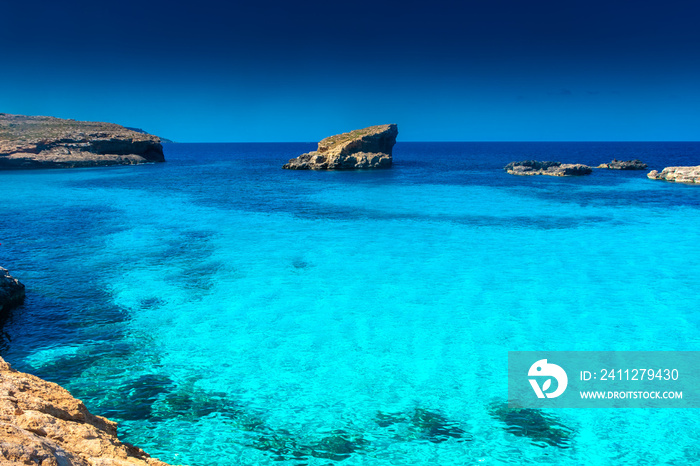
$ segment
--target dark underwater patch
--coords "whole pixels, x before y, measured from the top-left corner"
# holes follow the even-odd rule
[[[378,412],[375,418],[377,425],[384,428],[390,427],[396,424],[404,423],[409,425],[410,436],[402,440],[424,439],[434,443],[442,443],[452,438],[461,441],[468,441],[472,440],[472,436],[460,427],[459,423],[449,419],[440,413],[422,408],[416,408],[414,411],[405,413],[388,413]]]
[[[156,296],[155,297],[145,298],[140,300],[139,304],[139,308],[149,310],[156,309],[165,305],[166,301]]]
[[[299,259],[294,259],[292,262],[292,266],[296,269],[304,269],[308,268],[312,264],[302,259],[297,258]]]
[[[324,437],[317,443],[311,446],[311,453],[313,457],[319,458],[330,459],[336,461],[341,461],[350,457],[354,453],[360,449],[365,443],[361,436],[355,436],[343,431],[334,431],[331,435]]]
[[[50,381],[71,389],[76,380],[80,380],[82,375],[86,370],[99,366],[110,366],[106,361],[127,360],[133,355],[133,347],[128,343],[120,341],[117,337],[114,342],[98,342],[79,349],[74,353],[67,354],[58,356],[51,360],[35,367],[29,367],[22,369]],[[123,370],[123,365],[113,364],[115,375],[119,375]],[[83,397],[83,390],[79,387],[74,395]]]
[[[433,443],[440,443],[452,438],[463,440],[468,438],[466,432],[459,427],[456,422],[449,420],[442,414],[424,409],[417,408],[411,418],[411,422],[415,427],[421,431],[423,436]]]
[[[307,464],[305,460],[311,455],[311,449],[299,444],[297,440],[293,437],[291,433],[285,430],[280,430],[276,432],[261,436],[249,445],[256,449],[270,454],[275,461],[292,461],[290,460],[304,461],[296,464],[302,465]]]
[[[276,431],[269,431],[250,445],[254,448],[270,453],[276,461],[288,461],[292,460],[303,461],[310,457],[335,461],[342,461],[349,458],[355,453],[359,452],[367,442],[363,440],[362,435],[352,434],[341,430],[337,430],[315,442],[305,443],[298,440],[287,430],[280,429]],[[296,464],[307,464],[304,462]]]
[[[174,388],[159,399],[152,412],[154,418],[161,419],[177,419],[195,422],[200,419],[213,414],[219,414],[233,422],[236,428],[242,430],[254,430],[256,426],[262,425],[262,420],[248,414],[235,403],[230,400],[227,394],[218,392],[206,392],[197,388],[192,384],[186,384]]]
[[[174,384],[170,378],[164,375],[158,374],[146,374],[122,384],[118,386],[111,392],[112,396],[107,400],[101,404],[101,412],[104,417],[112,418],[112,417],[124,420],[133,420],[150,419],[152,416],[152,406],[158,397],[168,392],[169,388]]]
[[[501,228],[511,229],[516,227],[539,230],[571,229],[593,224],[617,224],[616,220],[610,217],[590,215],[584,216],[579,215],[557,216],[541,215],[519,216],[465,215],[432,215],[415,212],[405,213],[387,212],[378,210],[354,208],[346,208],[335,206],[330,211],[325,207],[319,206],[318,209],[307,209],[292,212],[295,216],[305,219],[319,219],[344,221],[353,220],[363,220],[392,221],[401,220],[423,222],[432,222],[455,223],[467,226]]]
[[[540,409],[522,408],[510,408],[507,402],[493,404],[489,409],[491,416],[504,424],[504,429],[509,433],[519,437],[526,437],[532,440],[532,444],[541,447],[551,446],[566,449],[571,447],[574,435],[574,430],[565,426],[554,416],[543,413]]]

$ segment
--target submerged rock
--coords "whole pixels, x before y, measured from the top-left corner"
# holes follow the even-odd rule
[[[64,168],[159,162],[164,162],[163,149],[159,138],[150,134],[131,130],[116,124],[97,122],[87,122],[42,116],[28,116],[0,113],[0,169],[53,168]]]
[[[472,439],[471,435],[460,428],[457,422],[448,419],[442,414],[422,408],[416,408],[413,412],[403,413],[386,413],[378,412],[375,418],[377,425],[384,428],[388,428],[396,424],[406,424],[409,428],[410,436],[404,440],[424,439],[434,443],[441,443],[452,438],[462,441]]]
[[[555,446],[561,448],[570,448],[574,433],[573,430],[561,424],[557,418],[543,414],[539,409],[521,408],[515,408],[509,407],[508,403],[499,403],[491,406],[490,412],[492,416],[505,424],[506,431],[518,437],[526,437],[531,439],[535,445],[542,446]]]
[[[0,267],[0,313],[5,312],[21,304],[25,297],[25,286],[16,279],[10,275],[8,270]]]
[[[275,460],[282,461],[306,459],[310,457],[340,461],[345,460],[360,450],[366,444],[361,435],[355,435],[342,431],[334,431],[328,436],[321,438],[318,442],[310,444],[302,443],[289,432],[285,430],[270,431],[270,430],[250,445],[254,448],[271,453]]]
[[[333,435],[322,438],[318,443],[312,446],[312,456],[317,458],[330,459],[336,461],[340,461],[349,458],[351,454],[360,449],[365,442],[361,437],[351,435],[342,431],[336,431]]]
[[[388,413],[384,413],[380,411],[376,414],[375,421],[378,426],[385,428],[397,424],[407,422],[407,416],[403,414]]]
[[[146,374],[120,385],[119,386],[117,396],[109,397],[107,402],[102,404],[102,413],[112,418],[117,418],[121,420],[130,420],[153,419],[152,407],[155,401],[159,396],[167,394],[173,382],[170,378],[164,375],[154,374]]]
[[[411,419],[413,425],[422,432],[423,436],[433,443],[442,443],[450,438],[463,439],[470,438],[464,430],[457,426],[457,423],[449,420],[442,415],[425,409],[417,408],[414,413]]]
[[[308,169],[317,170],[337,170],[379,168],[389,168],[392,164],[392,151],[398,132],[396,124],[374,126],[341,134],[326,138],[319,142],[317,151],[306,153],[290,161],[282,167],[286,169],[304,170]]]
[[[614,159],[610,162],[601,164],[595,168],[600,168],[622,170],[643,170],[647,168],[647,164],[637,159],[625,161],[621,161]]]
[[[162,462],[152,458],[141,449],[121,442],[117,437],[117,424],[105,418],[91,414],[82,402],[72,397],[68,391],[55,384],[12,369],[4,360],[0,358],[0,441],[0,463],[7,464],[80,465],[139,465],[168,466]]]
[[[312,449],[305,446],[299,445],[290,433],[285,431],[274,434],[265,435],[256,440],[251,446],[256,449],[270,453],[275,461],[304,460],[308,458],[312,453]]]
[[[673,167],[666,167],[660,172],[654,170],[647,174],[648,179],[662,180],[675,182],[693,184],[700,184],[700,166],[677,166]]]
[[[503,168],[510,174],[517,175],[537,175],[560,176],[580,176],[592,173],[592,168],[582,164],[563,164],[559,162],[528,160],[530,161],[512,162]]]

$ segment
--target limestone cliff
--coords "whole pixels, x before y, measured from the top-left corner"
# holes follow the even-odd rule
[[[134,131],[115,124],[61,119],[52,117],[13,115],[0,113],[0,169],[49,168],[63,168],[158,162],[164,162],[163,148],[158,137],[145,133]]]
[[[537,175],[560,176],[580,176],[592,173],[592,168],[588,166],[580,164],[563,164],[560,162],[538,161],[531,160],[519,162],[511,162],[503,168],[510,174],[517,175]]]
[[[674,167],[666,167],[660,172],[653,170],[646,176],[651,179],[662,180],[692,184],[700,184],[700,166],[676,166]]]
[[[0,318],[3,312],[10,310],[23,302],[25,295],[25,286],[16,279],[10,275],[8,270],[0,267]]]
[[[0,464],[56,466],[108,466],[132,466],[137,465],[168,466],[164,463],[150,457],[143,450],[119,441],[116,435],[118,425],[110,420],[91,414],[82,402],[71,396],[69,392],[57,385],[34,376],[16,371],[0,357]]]
[[[374,126],[337,135],[326,138],[319,142],[317,151],[309,152],[291,160],[282,168],[301,170],[309,169],[318,170],[332,170],[378,168],[389,168],[392,164],[392,151],[398,132],[396,124]]]

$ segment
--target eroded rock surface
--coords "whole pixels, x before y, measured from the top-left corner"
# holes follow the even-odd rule
[[[517,175],[537,175],[560,176],[580,176],[592,173],[592,168],[582,164],[563,164],[559,162],[528,160],[530,161],[512,162],[503,168],[510,174]]]
[[[0,464],[56,466],[128,466],[138,465],[167,466],[164,462],[149,457],[143,450],[117,440],[117,424],[107,419],[91,414],[82,402],[71,396],[69,392],[57,385],[34,376],[16,371],[0,357]]]
[[[7,311],[17,306],[23,302],[25,295],[25,286],[15,278],[10,275],[8,270],[0,267],[0,313]]]
[[[613,169],[620,170],[643,170],[647,168],[647,164],[637,159],[624,161],[613,159],[611,162],[607,163],[600,164],[597,168]]]
[[[319,142],[317,151],[309,152],[291,160],[282,167],[288,169],[304,170],[308,169],[317,170],[339,170],[377,168],[389,168],[392,164],[392,151],[398,132],[396,124],[374,126],[337,135],[326,138]]]
[[[0,113],[0,169],[53,168],[64,168],[159,162],[164,162],[163,148],[158,137],[150,134],[131,130],[115,124],[98,122],[87,122],[42,116],[28,116]]]
[[[700,166],[678,166],[674,167],[666,167],[660,172],[654,170],[647,174],[647,177],[651,179],[662,180],[675,182],[693,184],[700,184]]]

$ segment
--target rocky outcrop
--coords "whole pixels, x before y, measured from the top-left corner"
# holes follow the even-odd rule
[[[290,161],[282,167],[286,169],[304,170],[308,169],[317,170],[337,170],[379,168],[389,168],[392,164],[392,151],[398,132],[396,124],[374,126],[337,135],[326,138],[319,142],[317,151],[306,153]]]
[[[588,166],[580,164],[563,164],[559,162],[539,161],[530,160],[519,162],[511,162],[503,168],[510,174],[517,175],[537,175],[560,176],[580,176],[592,173],[592,168]]]
[[[647,164],[637,159],[632,160],[624,161],[614,159],[610,162],[601,164],[595,168],[613,169],[620,170],[643,170],[647,168]]]
[[[651,179],[693,184],[700,184],[700,166],[678,166],[674,167],[666,167],[660,172],[654,170],[647,174],[647,177]]]
[[[150,134],[131,130],[115,124],[96,122],[86,122],[41,116],[25,116],[0,113],[0,169],[53,168],[64,168],[147,163],[164,161],[163,149],[159,138]]]
[[[117,440],[117,423],[90,413],[82,402],[71,396],[69,392],[57,385],[13,369],[0,357],[0,464],[56,466],[78,465],[83,466],[132,466],[137,465],[168,466],[163,462],[151,458],[143,450]]]
[[[23,303],[25,295],[25,286],[16,279],[10,275],[8,270],[0,267],[0,317],[4,311],[5,312]]]

